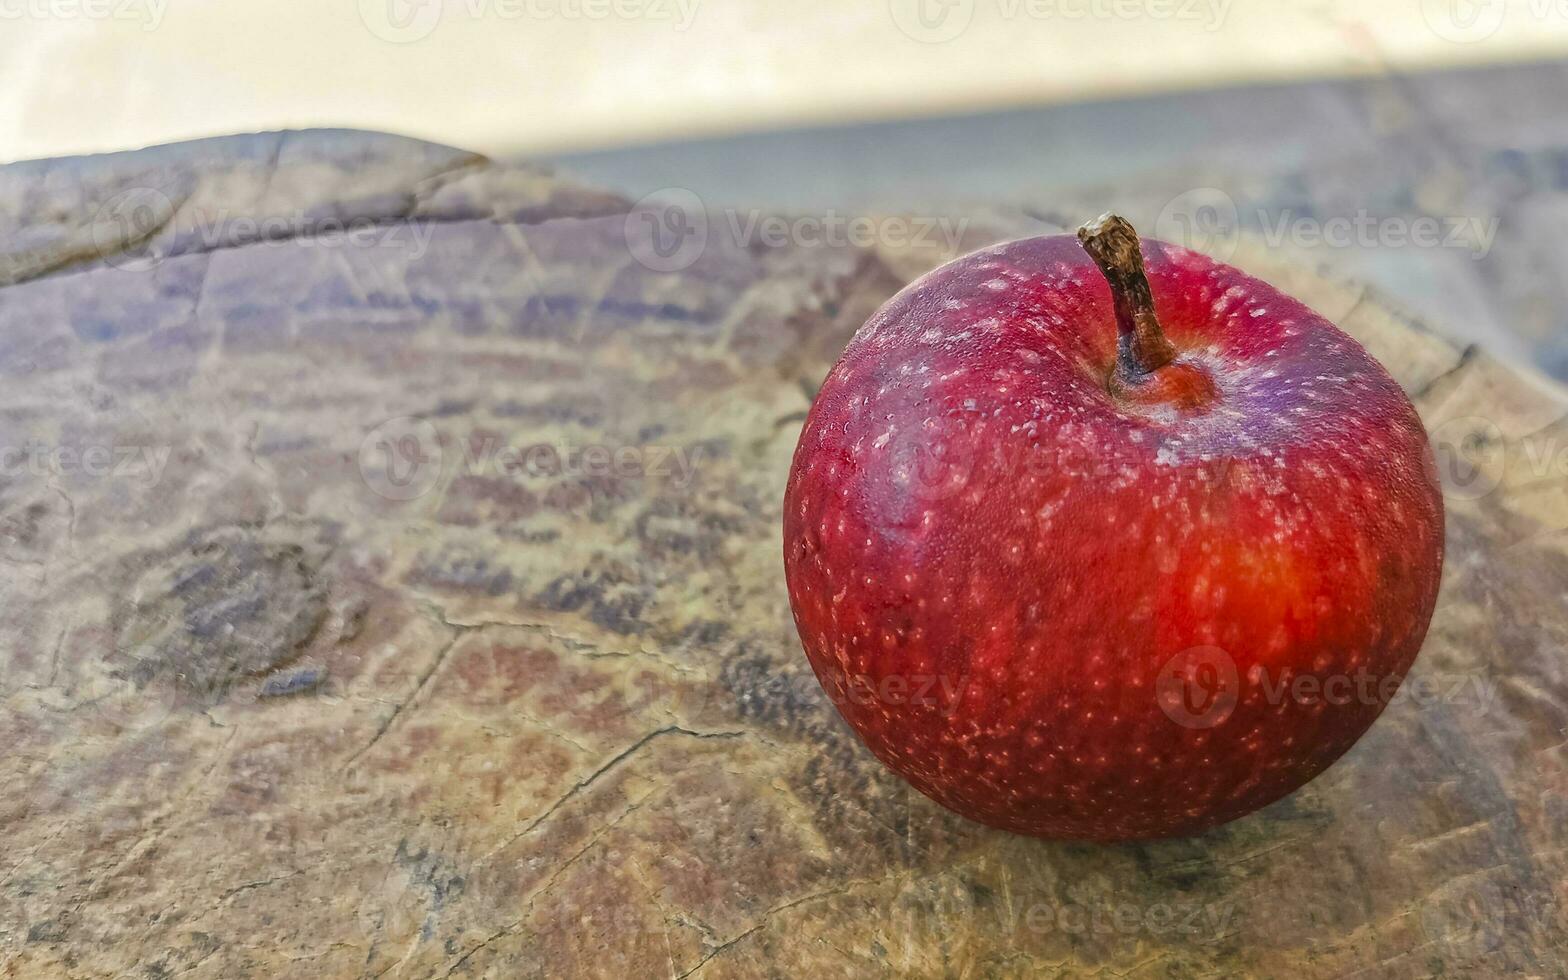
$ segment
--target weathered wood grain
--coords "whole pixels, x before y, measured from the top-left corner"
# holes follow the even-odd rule
[[[689,267],[659,273],[634,258],[641,219],[614,197],[444,148],[364,133],[249,137],[0,170],[0,448],[13,448],[0,475],[0,829],[0,974],[11,977],[698,976],[1562,976],[1568,951],[1568,399],[1392,311],[1373,291],[1323,280],[1243,241],[1232,258],[1320,308],[1369,346],[1413,394],[1436,439],[1449,491],[1449,553],[1443,593],[1427,646],[1403,696],[1346,758],[1301,793],[1197,840],[1108,847],[1029,841],[965,823],[912,792],[865,753],[820,694],[794,638],[781,576],[778,508],[789,458],[812,391],[856,326],[902,283],[949,255],[942,248],[760,247],[713,235]],[[974,215],[963,250],[1039,225],[1023,213]],[[1093,215],[1091,199],[1055,205]]]

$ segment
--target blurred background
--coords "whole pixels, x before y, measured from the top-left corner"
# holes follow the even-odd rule
[[[862,2],[747,0],[0,0],[0,161],[101,152],[232,132],[325,126],[388,130],[508,158],[538,159],[629,196],[691,194],[707,209],[768,208],[829,218],[842,212],[908,213],[952,220],[991,210],[1024,229],[1074,225],[1109,200],[1151,233],[1228,257],[1242,241],[1381,288],[1418,317],[1539,371],[1568,378],[1567,267],[1557,246],[1568,210],[1568,68],[1568,0],[869,0]]]

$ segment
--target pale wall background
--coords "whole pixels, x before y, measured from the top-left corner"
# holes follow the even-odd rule
[[[235,131],[326,125],[393,130],[501,155],[550,153],[793,125],[919,116],[1252,82],[1362,75],[1568,55],[1568,0],[778,0],[0,0],[0,160],[108,150]]]

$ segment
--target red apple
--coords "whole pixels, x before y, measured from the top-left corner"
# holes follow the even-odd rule
[[[861,328],[825,381],[801,433],[784,501],[784,552],[789,595],[802,642],[819,682],[872,753],[929,797],[967,817],[1022,834],[1114,841],[1191,834],[1246,814],[1302,786],[1350,748],[1380,713],[1418,653],[1436,600],[1442,561],[1444,515],[1432,457],[1421,422],[1400,388],[1361,346],[1302,304],[1236,269],[1170,244],[1140,240],[1127,221],[1108,214],[1078,234],[1013,241],[956,259],[900,291]]]

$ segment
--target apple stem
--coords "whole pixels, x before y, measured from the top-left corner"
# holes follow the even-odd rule
[[[1134,381],[1163,367],[1175,358],[1176,350],[1165,336],[1156,316],[1149,282],[1144,267],[1138,235],[1129,221],[1115,214],[1107,213],[1078,229],[1077,236],[1108,282],[1113,296],[1118,332],[1118,369],[1124,380]]]

